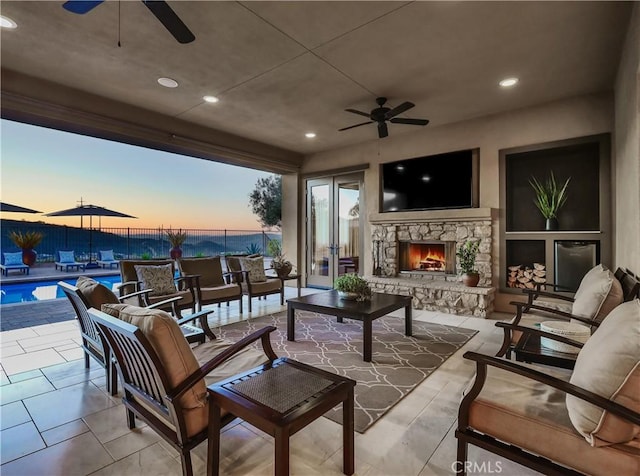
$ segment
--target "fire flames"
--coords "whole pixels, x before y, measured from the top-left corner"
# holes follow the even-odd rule
[[[446,263],[444,249],[444,245],[422,245],[412,244],[410,248],[410,254],[409,261],[413,270],[430,271],[444,271]]]

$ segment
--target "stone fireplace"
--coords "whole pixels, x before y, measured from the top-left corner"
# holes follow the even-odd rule
[[[413,296],[413,308],[485,317],[492,311],[495,288],[491,287],[492,279],[492,228],[493,210],[487,208],[397,213],[380,213],[370,216],[372,235],[373,264],[378,268],[378,276],[372,276],[370,280],[374,291]],[[465,287],[460,281],[456,252],[468,240],[479,241],[479,252],[476,259],[476,268],[482,276],[478,288]]]
[[[455,248],[455,241],[399,241],[398,258],[398,267],[400,273],[415,272],[455,273],[455,265],[456,261]]]

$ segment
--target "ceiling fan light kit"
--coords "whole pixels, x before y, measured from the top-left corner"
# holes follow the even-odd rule
[[[394,108],[385,107],[388,98],[383,97],[379,97],[375,100],[379,107],[373,109],[370,113],[363,112],[353,109],[347,109],[344,111],[370,118],[370,120],[340,129],[338,131],[343,131],[368,124],[377,123],[378,133],[379,138],[383,138],[388,136],[388,127],[386,122],[397,124],[425,126],[430,122],[426,119],[404,118],[397,118],[397,116],[416,106],[412,103],[407,101]]]

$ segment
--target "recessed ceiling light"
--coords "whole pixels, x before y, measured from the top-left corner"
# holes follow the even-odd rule
[[[431,177],[429,175],[426,175],[422,176],[422,181],[426,182],[430,182],[431,181]]]
[[[514,77],[510,78],[507,78],[500,81],[499,84],[502,87],[510,87],[514,86],[518,83],[519,79]]]
[[[17,24],[14,21],[7,17],[3,16],[0,15],[0,27],[9,29],[13,29],[17,28]]]
[[[219,99],[217,97],[208,95],[203,97],[203,100],[209,103],[215,103],[219,102]]]
[[[162,77],[157,80],[159,84],[165,87],[170,88],[174,88],[178,87],[178,82],[170,78]]]
[[[400,164],[395,167],[397,171],[401,172],[404,171],[405,167],[404,166]]]
[[[305,137],[311,139],[311,138],[315,138],[316,136],[316,134],[312,132],[307,132],[306,134],[305,132]]]

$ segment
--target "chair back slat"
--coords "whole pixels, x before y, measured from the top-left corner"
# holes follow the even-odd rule
[[[57,283],[71,303],[80,324],[82,334],[96,345],[102,346],[101,339],[98,330],[88,313],[88,310],[90,306],[78,288],[62,281]]]
[[[130,383],[156,401],[161,401],[164,394],[158,383],[160,379],[157,373],[154,369],[153,363],[149,356],[140,342],[137,342],[118,334],[114,336],[118,341],[123,352],[126,357],[125,361],[128,367],[130,378]]]

